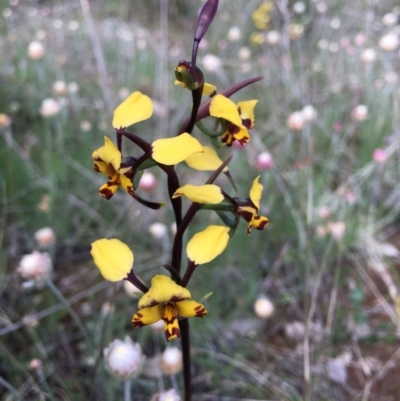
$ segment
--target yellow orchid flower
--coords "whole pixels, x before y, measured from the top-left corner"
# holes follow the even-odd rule
[[[167,341],[180,337],[180,333],[178,317],[182,317],[186,318],[193,317],[205,317],[207,312],[203,304],[190,299],[192,294],[185,288],[180,286],[174,282],[168,276],[160,275],[156,275],[151,281],[151,287],[147,293],[143,295],[138,304],[139,309],[132,318],[132,322],[135,327],[140,327],[157,322],[161,319],[164,320],[165,328],[165,334]]]
[[[111,140],[107,137],[104,137],[105,144],[101,147],[93,152],[92,157],[94,161],[94,170],[102,173],[108,177],[108,182],[100,187],[99,194],[107,200],[111,199],[116,192],[121,187],[140,203],[152,209],[156,210],[163,206],[163,203],[151,202],[142,198],[136,193],[132,183],[132,177],[133,173],[130,167],[124,168],[120,168],[122,157],[121,153]]]
[[[102,275],[106,280],[114,282],[123,280],[127,277],[133,266],[134,259],[134,255],[127,245],[117,239],[101,239],[92,243],[91,254],[94,260],[95,265],[98,267]]]
[[[110,199],[116,192],[120,186],[131,195],[134,196],[134,192],[133,185],[129,177],[129,170],[123,169],[121,170],[120,166],[122,157],[121,153],[111,140],[107,137],[104,137],[104,146],[94,151],[91,158],[94,160],[94,167],[95,171],[100,172],[107,176],[109,180],[107,183],[100,187],[99,194],[106,199]]]
[[[253,182],[252,187],[250,191],[250,198],[245,201],[234,198],[238,205],[237,210],[237,214],[245,219],[248,223],[247,233],[250,234],[253,227],[259,230],[263,230],[268,223],[268,218],[264,216],[259,216],[258,214],[260,207],[260,203],[263,187],[259,182],[260,175]]]
[[[123,129],[133,124],[150,118],[153,112],[153,107],[151,99],[147,96],[138,91],[135,91],[118,106],[115,110],[113,115],[112,126],[116,129]]]
[[[224,226],[210,225],[204,230],[194,235],[188,243],[186,250],[189,260],[196,265],[204,264],[210,262],[223,252],[227,246],[229,241],[229,228]]]
[[[209,110],[211,116],[224,119],[227,123],[226,131],[222,135],[220,139],[230,147],[235,140],[239,142],[242,146],[249,142],[250,136],[248,130],[254,127],[255,118],[254,117],[254,108],[258,100],[243,101],[236,104],[228,98],[222,95],[215,95],[211,101]]]

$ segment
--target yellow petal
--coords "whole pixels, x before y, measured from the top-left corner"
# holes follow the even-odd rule
[[[95,264],[99,269],[102,275],[106,280],[113,281],[120,281],[127,277],[133,266],[134,259],[134,255],[127,245],[117,239],[101,239],[92,243],[91,255],[92,255]]]
[[[203,152],[194,153],[185,159],[185,162],[192,168],[197,170],[206,171],[213,171],[219,168],[223,162],[218,156],[214,149],[210,147],[204,146],[203,148]],[[228,171],[228,166],[223,169],[224,172]]]
[[[124,175],[121,174],[120,176],[120,180],[122,188],[130,194],[132,195],[134,194],[134,190],[132,182],[129,178]]]
[[[248,129],[250,129],[254,127],[254,120],[255,122],[254,111],[255,105],[257,104],[258,100],[249,100],[251,101],[247,101],[239,102],[237,105],[241,119],[242,119],[242,124]]]
[[[158,321],[162,318],[163,309],[163,305],[154,305],[156,306],[146,308],[138,311],[138,312],[133,315],[132,320],[132,324],[136,327],[142,327],[145,325],[152,324]]]
[[[187,300],[185,301],[177,302],[175,305],[179,316],[186,317],[186,318],[191,317],[205,317],[207,313],[207,311],[204,306],[204,305],[193,300]]]
[[[164,306],[163,316],[162,319],[164,320],[165,324],[165,333],[167,341],[169,341],[172,339],[181,337],[180,336],[180,332],[178,320],[178,315],[176,310],[174,304],[168,304]]]
[[[115,175],[115,171],[114,167],[107,163],[99,161],[95,161],[97,162],[94,162],[94,169],[96,172],[100,172],[107,176],[107,177],[111,177],[114,173]]]
[[[113,181],[115,180],[110,180],[105,184],[100,187],[99,192],[100,196],[108,200],[112,198],[112,196],[116,193],[120,186],[119,182]]]
[[[250,198],[254,205],[256,206],[257,210],[258,211],[260,207],[260,203],[263,187],[263,185],[259,183],[259,180],[260,176],[258,176],[253,182],[252,189],[251,187],[250,194]]]
[[[243,126],[242,125],[242,121],[239,114],[237,107],[233,101],[226,97],[220,94],[218,94],[212,98],[209,111],[210,111],[210,115],[214,117],[221,118],[230,122],[239,127]]]
[[[221,189],[216,185],[211,184],[196,186],[189,184],[187,184],[180,188],[173,194],[172,198],[176,198],[181,196],[185,196],[194,202],[208,204],[217,204],[223,201],[224,197],[221,192]]]
[[[104,145],[96,150],[92,154],[92,159],[95,161],[101,161],[111,165],[116,172],[120,168],[121,160],[121,154],[117,147],[114,144],[108,137],[104,137]]]
[[[250,135],[247,129],[243,128],[241,128],[238,132],[233,134],[233,138],[236,140],[243,146],[248,143],[250,139]]]
[[[146,308],[158,304],[166,302],[174,302],[181,301],[186,299],[190,299],[191,296],[189,291],[172,281],[170,277],[162,275],[156,275],[151,282],[151,287],[149,291],[145,294],[141,298],[138,305],[139,309]]]
[[[268,223],[269,221],[267,217],[263,216],[258,216],[258,215],[254,217],[253,222],[253,226],[258,230],[263,230]]]
[[[213,84],[204,83],[203,91],[202,94],[206,96],[210,96],[210,97],[216,94],[216,90],[217,90],[216,86],[212,85]]]
[[[159,139],[153,142],[152,147],[153,152],[152,154],[152,158],[159,163],[167,165],[173,165],[177,164],[196,152],[202,152],[202,146],[199,141],[186,132],[173,138],[167,138]]]
[[[117,129],[125,128],[133,124],[150,118],[153,112],[153,107],[151,99],[147,96],[138,91],[134,92],[126,99],[115,109],[112,122],[112,126]]]
[[[217,90],[216,86],[212,85],[213,84],[204,83],[202,95],[206,96],[210,96],[210,97],[216,94],[216,90]],[[188,88],[187,87],[184,82],[183,82],[176,80],[174,82],[175,85],[178,85],[184,88]]]
[[[211,225],[204,230],[194,235],[188,243],[186,249],[188,258],[197,265],[204,264],[210,262],[224,251],[229,241],[229,228],[223,226]]]

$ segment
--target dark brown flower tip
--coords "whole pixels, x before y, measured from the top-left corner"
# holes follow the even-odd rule
[[[198,46],[201,40],[207,31],[213,20],[216,14],[218,7],[219,0],[208,0],[203,7],[201,11],[198,19],[196,28],[195,32],[193,49],[192,56],[192,60],[193,64],[196,64]]]

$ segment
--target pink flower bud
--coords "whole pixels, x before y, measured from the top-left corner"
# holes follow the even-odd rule
[[[386,151],[384,149],[378,148],[374,150],[373,155],[373,160],[378,163],[382,163],[386,161],[388,156]]]
[[[257,167],[263,170],[270,170],[274,163],[272,156],[269,152],[266,151],[261,153],[257,156],[256,163]]]
[[[139,188],[145,191],[149,191],[153,189],[157,186],[157,180],[153,173],[149,172],[145,171],[147,172],[144,172],[140,180],[139,184]]]
[[[41,43],[37,41],[34,41],[30,43],[28,47],[28,57],[34,60],[38,60],[44,57],[45,53],[45,49],[42,43]]]
[[[354,120],[358,122],[360,122],[366,120],[368,116],[368,107],[364,105],[357,105],[352,111],[351,115]]]

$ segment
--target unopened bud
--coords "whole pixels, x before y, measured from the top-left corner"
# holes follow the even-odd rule
[[[179,373],[182,369],[182,353],[180,349],[176,347],[170,347],[166,348],[162,355],[161,360],[161,367],[164,373],[172,375]]]
[[[260,297],[255,303],[254,306],[254,310],[257,316],[264,319],[271,317],[274,312],[275,308],[273,304],[268,298],[264,297]]]
[[[35,252],[23,256],[21,260],[17,269],[18,273],[25,279],[32,279],[37,282],[41,282],[45,281],[50,278],[52,270],[52,262],[50,257],[48,253],[44,252]]]
[[[40,247],[48,247],[54,244],[55,242],[55,234],[52,228],[48,227],[44,227],[36,231],[34,235],[35,238]]]
[[[111,374],[122,380],[129,380],[141,373],[144,360],[141,349],[140,344],[136,343],[133,343],[129,336],[126,336],[124,341],[119,340],[117,339],[110,343],[108,347],[105,348],[103,352],[106,365]]]

